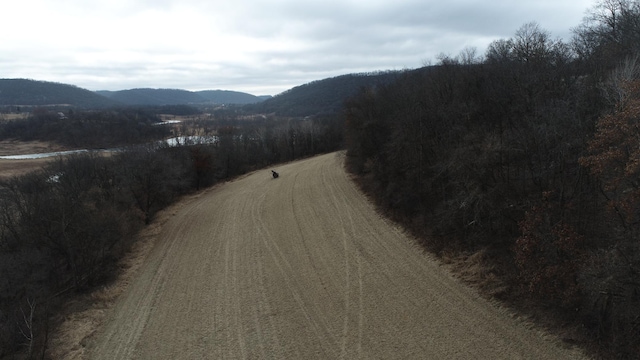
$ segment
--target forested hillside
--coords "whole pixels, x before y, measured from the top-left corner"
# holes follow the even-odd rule
[[[186,90],[172,89],[128,89],[130,90],[110,91],[97,91],[98,94],[127,105],[170,105],[181,104],[197,103],[205,101],[201,97],[194,93]]]
[[[475,254],[484,261],[490,277],[499,278],[502,285],[485,291],[524,307],[533,303],[560,323],[573,325],[589,344],[598,344],[599,355],[615,358],[637,358],[640,353],[640,284],[637,280],[640,269],[640,183],[640,152],[638,146],[640,111],[640,2],[601,1],[586,20],[575,29],[575,41],[568,43],[557,40],[533,22],[520,27],[512,38],[493,41],[482,59],[465,52],[457,57],[443,57],[438,65],[407,73],[392,84],[367,89],[350,99],[346,107],[348,165],[382,209],[423,237],[426,246],[439,254]]]
[[[365,87],[375,87],[389,83],[398,77],[401,72],[377,72],[379,73],[351,74],[315,81],[295,87],[253,106],[244,107],[249,111],[267,113],[274,113],[280,116],[309,116],[321,114],[329,114],[341,111],[344,104],[345,99],[356,94],[361,89]]]
[[[246,93],[232,91],[218,90],[191,91],[176,89],[154,89],[145,88],[141,89],[134,89],[115,91],[99,91],[96,93],[117,101],[123,104],[132,105],[156,106],[167,105],[202,104],[247,104],[261,102],[262,98]]]
[[[86,108],[100,108],[122,106],[164,106],[187,105],[199,106],[214,105],[244,105],[243,112],[258,113],[274,113],[280,116],[307,116],[340,112],[345,99],[356,94],[362,88],[386,84],[394,80],[401,72],[376,72],[378,73],[351,74],[315,81],[295,87],[275,96],[257,96],[242,92],[223,90],[212,90],[192,91],[177,89],[161,89],[143,88],[113,91],[102,90],[94,92],[71,85],[20,79],[0,79],[0,106],[26,105],[30,106],[59,105]]]
[[[68,105],[85,108],[101,108],[118,105],[118,103],[88,90],[71,85],[50,82],[21,79],[0,79],[0,105],[28,105],[33,106],[56,105]]]
[[[146,106],[153,106],[199,104],[236,104],[240,105],[258,103],[269,97],[261,97],[241,92],[222,90],[191,91],[176,89],[135,89],[115,91],[100,91],[94,92],[71,85],[51,82],[22,79],[0,79],[0,106],[49,106],[54,105],[94,109],[127,105]]]
[[[258,103],[267,99],[271,96],[257,96],[241,92],[225,90],[204,90],[195,92],[209,103],[218,104],[251,104]]]

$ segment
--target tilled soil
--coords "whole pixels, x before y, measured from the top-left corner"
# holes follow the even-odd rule
[[[95,359],[559,359],[582,358],[581,352],[569,348],[477,294],[456,280],[397,227],[381,218],[344,171],[342,153],[333,153],[277,167],[281,178],[273,179],[269,170],[259,171],[218,187],[181,208],[165,223],[154,248],[89,345],[90,358]]]

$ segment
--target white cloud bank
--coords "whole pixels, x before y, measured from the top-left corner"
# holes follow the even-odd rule
[[[3,19],[0,23],[0,78],[27,78],[68,83],[92,90],[116,90],[140,87],[193,89],[225,89],[272,95],[309,81],[355,72],[416,68],[442,53],[456,55],[466,47],[476,47],[481,55],[491,41],[512,36],[522,24],[534,21],[554,36],[569,40],[571,28],[579,25],[587,9],[595,5],[595,1],[577,0],[550,1],[544,0],[499,1],[369,0],[311,0],[234,0],[230,1],[184,0],[23,0],[3,4]]]

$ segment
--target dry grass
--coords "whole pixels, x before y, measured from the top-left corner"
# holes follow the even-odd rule
[[[443,252],[441,260],[450,267],[452,273],[466,283],[476,288],[488,298],[494,298],[508,290],[508,286],[504,282],[497,273],[497,268],[488,264],[490,263],[487,259],[487,251],[483,249],[477,252],[471,254],[463,253],[457,253]]]
[[[15,120],[20,119],[25,119],[31,114],[29,113],[19,113],[17,114],[0,114],[0,122],[5,121]]]
[[[0,156],[11,155],[17,155],[61,151],[69,149],[54,143],[39,141],[27,141],[29,142],[14,140],[2,140],[0,143]],[[51,158],[16,160],[8,160],[0,159],[0,179],[4,179],[25,174],[39,169],[55,158]]]
[[[23,141],[12,139],[7,140],[0,140],[0,155],[17,155],[39,153],[43,153],[68,150],[70,149],[52,142],[40,141]]]
[[[45,158],[41,159],[21,160],[4,160],[0,159],[0,180],[5,179],[16,176],[23,175],[30,172],[41,169],[45,165],[54,158]]]

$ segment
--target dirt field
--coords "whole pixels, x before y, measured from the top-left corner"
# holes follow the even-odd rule
[[[105,324],[86,342],[86,358],[95,359],[554,359],[581,358],[581,352],[572,350],[503,309],[485,300],[456,280],[396,227],[382,219],[349,179],[343,168],[343,155],[334,153],[280,166],[280,179],[272,179],[268,170],[259,171],[191,198],[164,223],[152,248],[127,288],[107,314]]]

